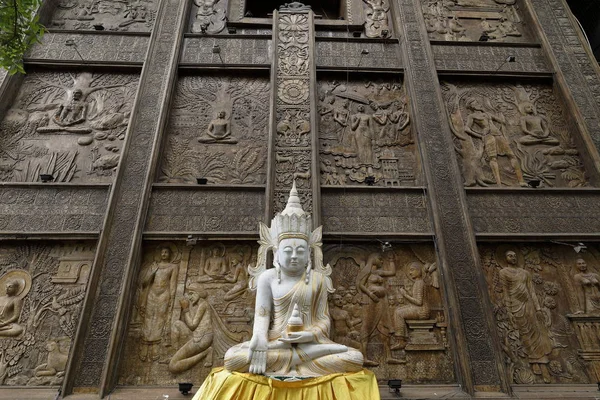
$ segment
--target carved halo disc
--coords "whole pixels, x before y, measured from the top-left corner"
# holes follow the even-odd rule
[[[28,294],[32,286],[32,279],[30,275],[27,271],[23,270],[13,270],[8,272],[0,278],[0,295],[6,295],[6,283],[10,280],[15,280],[19,282],[20,290],[15,297],[24,298]]]

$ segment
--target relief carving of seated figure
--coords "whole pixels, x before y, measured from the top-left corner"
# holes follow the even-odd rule
[[[19,323],[18,324],[23,304],[23,294],[26,290],[26,285],[24,281],[17,279],[9,279],[6,281],[5,288],[5,295],[0,296],[0,338],[5,337],[15,337],[20,335],[25,330]]]
[[[425,283],[423,279],[423,268],[419,262],[412,262],[408,268],[408,277],[413,280],[413,284],[411,292],[407,292],[404,288],[400,289],[400,295],[408,304],[398,307],[395,311],[395,325],[396,329],[395,336],[397,336],[399,343],[394,349],[402,349],[406,347],[408,332],[406,320],[425,320],[429,318],[430,314],[430,308],[427,300]]]
[[[273,376],[293,376],[312,377],[344,372],[356,372],[362,370],[363,357],[360,351],[332,341],[329,337],[331,324],[327,299],[328,292],[333,292],[330,276],[331,270],[329,265],[323,267],[321,247],[321,226],[312,232],[311,216],[303,211],[294,183],[286,208],[274,217],[270,228],[261,223],[260,228],[261,240],[256,267],[250,269],[250,288],[257,291],[253,332],[251,340],[230,348],[225,355],[224,363],[226,370]],[[274,250],[274,268],[266,269],[267,250]],[[312,251],[314,255],[314,269],[310,260]]]
[[[87,105],[83,99],[83,91],[80,89],[74,89],[70,100],[60,105],[53,116],[53,121],[60,126],[70,126],[84,122],[86,120],[87,112]]]
[[[547,121],[545,117],[538,115],[533,104],[529,102],[518,105],[522,115],[520,119],[521,128],[525,136],[518,139],[519,143],[526,145],[544,144],[549,145],[556,145],[560,144],[559,140],[551,136]]]
[[[206,131],[198,140],[201,143],[222,143],[233,144],[238,143],[238,140],[232,136],[230,122],[225,111],[221,111],[217,113],[216,118],[211,121]]]
[[[200,268],[200,277],[198,278],[198,282],[208,282],[216,279],[219,280],[223,280],[228,271],[227,264],[224,254],[224,248],[221,256],[219,253],[219,247],[215,246],[211,251],[210,255],[205,262],[203,267]]]

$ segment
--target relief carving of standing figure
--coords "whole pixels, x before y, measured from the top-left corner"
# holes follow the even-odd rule
[[[143,318],[142,329],[142,336],[140,346],[140,359],[145,362],[149,358],[154,361],[159,360],[159,346],[168,330],[167,322],[169,318],[175,296],[177,280],[178,266],[174,261],[176,254],[168,247],[162,247],[160,250],[160,260],[152,263],[144,272],[141,279],[141,285],[146,294],[145,300],[141,312]]]
[[[576,265],[580,272],[575,275],[574,279],[577,284],[577,291],[580,309],[574,314],[596,314],[600,312],[600,276],[593,272],[589,272],[586,261],[582,258],[576,259]]]
[[[351,123],[351,128],[354,133],[354,137],[357,149],[358,161],[360,164],[373,165],[375,164],[375,157],[373,149],[375,139],[374,136],[373,117],[365,113],[365,109],[363,105],[358,105],[357,109],[358,113],[352,116]]]
[[[500,281],[503,289],[504,303],[512,325],[518,331],[521,343],[531,365],[533,373],[537,375],[542,375],[543,381],[549,384],[551,380],[548,368],[548,355],[552,352],[553,346],[548,330],[544,323],[544,316],[532,282],[532,275],[519,265],[519,260],[515,252],[510,250],[505,253],[506,265],[499,272]]]
[[[390,271],[384,270],[384,262],[382,256],[377,253],[373,253],[369,257],[365,266],[357,279],[359,289],[368,296],[369,300],[367,304],[361,328],[361,342],[362,346],[361,350],[365,358],[364,366],[377,366],[380,364],[367,358],[367,350],[370,339],[375,336],[378,336],[384,346],[385,357],[387,362],[393,364],[403,363],[405,361],[394,359],[391,354],[390,341],[390,334],[394,332],[389,312],[389,305],[387,297],[387,291],[384,277],[394,276],[396,272],[395,267]]]

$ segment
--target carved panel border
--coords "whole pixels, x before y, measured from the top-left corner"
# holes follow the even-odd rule
[[[569,16],[568,5],[562,0],[529,0],[546,37],[549,48],[572,96],[579,110],[596,149],[600,150],[600,77],[597,69],[592,65],[591,60],[581,42],[580,38],[575,29],[575,23]]]
[[[470,71],[476,72],[515,73],[550,73],[551,69],[543,51],[540,46],[532,47],[526,47],[522,46],[516,47],[482,45],[460,46],[441,44],[432,44],[432,48],[435,60],[436,68],[441,71],[459,72]],[[505,61],[511,56],[515,56],[515,62],[510,62]]]
[[[323,190],[321,194],[323,229],[325,234],[353,234],[366,233],[370,234],[387,233],[396,235],[403,234],[433,234],[433,230],[429,215],[426,197],[423,189],[382,191],[368,190],[346,190]]]
[[[396,40],[382,41],[369,41],[363,40],[359,41],[339,40],[334,41],[321,39],[316,41],[316,60],[318,68],[373,68],[391,70],[403,69],[403,63],[401,58],[398,44]],[[369,54],[361,54],[362,50],[367,50]]]
[[[258,224],[264,214],[265,200],[265,187],[223,188],[182,188],[163,186],[155,186],[150,202],[149,217],[146,224],[146,233],[200,233],[233,232],[256,233]]]
[[[497,352],[499,348],[492,333],[493,323],[488,314],[489,301],[483,295],[485,288],[484,283],[478,274],[479,262],[475,240],[465,205],[466,201],[447,123],[443,116],[443,106],[431,50],[421,11],[420,0],[399,0],[398,24],[403,33],[407,57],[406,80],[412,91],[412,105],[415,112],[415,123],[419,133],[424,165],[429,184],[428,191],[432,204],[434,221],[441,261],[447,274],[450,301],[456,305],[450,307],[454,324],[459,373],[464,389],[471,394],[476,390],[488,390],[509,389],[501,369],[501,361]],[[472,281],[466,290],[456,290],[464,280]]]
[[[44,35],[41,43],[35,44],[25,57],[26,62],[47,61],[71,61],[79,63],[101,62],[106,63],[133,63],[142,64],[145,58],[149,41],[149,35],[135,35],[81,34],[49,32]],[[76,45],[66,45],[72,42]]]
[[[0,235],[13,234],[25,235],[33,233],[90,233],[97,234],[102,228],[109,190],[109,185],[103,185],[83,187],[32,185],[0,185]]]
[[[600,232],[600,190],[563,191],[557,190],[537,190],[533,191],[517,190],[503,190],[467,189],[467,198],[474,228],[477,234],[507,235],[564,234],[596,234]]]
[[[152,34],[148,56],[142,74],[134,112],[125,143],[124,154],[112,194],[108,221],[99,244],[99,255],[95,263],[92,280],[92,287],[97,287],[86,298],[85,311],[79,327],[78,340],[74,349],[75,356],[69,366],[64,393],[71,393],[74,387],[100,388],[100,398],[104,396],[114,388],[115,370],[122,344],[123,322],[122,315],[127,313],[122,307],[128,307],[129,293],[127,289],[137,267],[137,255],[141,248],[141,222],[147,209],[145,205],[156,157],[152,155],[166,120],[169,98],[176,71],[176,61],[179,55],[188,3],[175,0],[163,0],[160,4],[156,26]]]
[[[201,65],[207,64],[226,65],[259,65],[267,67],[271,62],[271,53],[270,49],[272,44],[271,36],[266,36],[263,38],[252,37],[248,38],[236,38],[224,37],[220,38],[210,37],[193,37],[184,39],[183,49],[181,63]],[[218,46],[220,53],[213,52],[214,46]]]

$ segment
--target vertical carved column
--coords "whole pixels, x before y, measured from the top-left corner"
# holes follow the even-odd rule
[[[464,390],[471,394],[477,391],[487,391],[510,390],[503,369],[500,349],[494,329],[491,305],[487,296],[487,288],[480,270],[480,262],[474,234],[466,206],[466,198],[440,91],[438,78],[434,66],[433,56],[421,12],[420,0],[399,0],[395,5],[397,30],[403,36],[403,50],[406,61],[406,82],[412,99],[411,103],[426,177],[439,254],[449,303],[458,375]]]
[[[317,169],[317,131],[315,114],[316,72],[314,52],[314,34],[313,13],[310,8],[299,3],[290,3],[274,13],[273,39],[275,55],[273,59],[273,93],[272,110],[273,120],[271,142],[275,156],[271,166],[271,179],[275,179],[271,193],[274,199],[268,212],[269,218],[276,212],[283,210],[293,180],[295,180],[304,208],[313,214],[315,224],[319,224],[319,206],[318,201],[319,185]]]
[[[584,133],[588,133],[591,140],[584,134],[584,139],[593,158],[597,169],[600,169],[600,159],[598,155],[600,147],[600,70],[584,47],[575,27],[576,23],[571,16],[565,1],[561,0],[528,0],[534,7],[530,7],[536,15],[544,35],[541,35],[543,41],[557,72],[558,83],[563,87],[576,106],[574,110],[578,120],[583,122]]]
[[[114,387],[119,355],[126,323],[132,284],[141,249],[141,236],[158,153],[157,148],[166,122],[172,85],[176,75],[183,29],[186,21],[185,14],[189,3],[177,0],[163,0],[158,11],[158,17],[153,31],[146,61],[142,72],[133,115],[129,127],[117,178],[111,193],[108,213],[99,243],[88,294],[85,300],[84,309],[73,350],[74,356],[68,366],[63,393],[70,394],[75,387],[98,388],[102,398]]]

